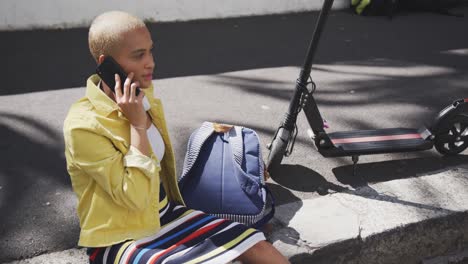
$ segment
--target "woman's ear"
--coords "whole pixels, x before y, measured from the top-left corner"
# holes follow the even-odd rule
[[[100,65],[104,60],[105,57],[102,53],[98,58],[98,65]]]

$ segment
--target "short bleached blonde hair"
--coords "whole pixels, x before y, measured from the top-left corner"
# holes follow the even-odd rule
[[[91,54],[96,61],[97,62],[100,55],[112,55],[116,50],[121,42],[123,33],[146,26],[142,20],[128,13],[121,11],[109,11],[97,16],[93,21],[89,29],[88,40],[89,47]]]

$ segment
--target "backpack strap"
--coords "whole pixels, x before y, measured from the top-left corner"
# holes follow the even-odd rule
[[[243,127],[238,126],[234,126],[234,129],[229,130],[229,138],[233,155],[234,159],[239,166],[240,167],[242,167],[243,159],[243,151],[244,153],[243,144],[243,138],[242,131]]]
[[[254,228],[259,229],[272,219],[275,213],[275,201],[274,197],[269,189],[266,185],[265,185],[260,186],[264,189],[267,195],[268,198],[269,196],[271,203],[271,209],[269,213],[264,215],[261,219],[251,225]]]
[[[275,201],[274,197],[269,189],[264,182],[264,166],[262,158],[261,151],[259,151],[260,167],[260,184],[248,174],[240,175],[236,175],[242,186],[244,190],[249,194],[253,194],[259,191],[264,191],[264,195],[266,195],[266,200],[270,199],[271,205],[271,210],[266,214],[259,220],[251,225],[253,227],[258,229],[265,225],[269,221],[272,219],[275,213]],[[244,128],[239,126],[235,126],[234,128],[229,131],[230,138],[229,138],[234,159],[239,167],[239,172],[244,171],[242,170],[243,154],[243,138],[242,131]],[[248,178],[244,177],[249,176]]]
[[[244,152],[244,143],[242,129],[244,128],[239,126],[233,126],[235,127],[228,132],[229,138],[229,142],[231,147],[233,158],[237,167],[235,174],[242,189],[249,195],[255,196],[261,190],[261,186],[254,177],[245,172],[242,168]]]
[[[189,139],[187,146],[187,153],[184,161],[183,170],[182,174],[179,180],[179,185],[183,184],[184,177],[189,173],[196,161],[203,145],[209,137],[213,134],[214,130],[212,122],[204,122],[201,126],[197,131],[193,133]]]

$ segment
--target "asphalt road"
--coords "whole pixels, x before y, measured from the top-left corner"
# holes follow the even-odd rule
[[[62,137],[62,123],[70,104],[83,95],[85,78],[94,68],[91,58],[87,53],[86,29],[0,32],[0,56],[5,62],[0,66],[1,78],[5,82],[0,91],[0,146],[2,150],[0,166],[0,262],[70,248],[76,245],[79,229],[74,207],[76,202],[65,167]],[[323,115],[330,125],[330,131],[393,127],[417,127],[431,121],[438,111],[456,99],[468,96],[468,8],[462,8],[465,18],[428,14],[401,14],[391,21],[384,18],[357,17],[346,12],[332,12],[317,54],[312,76],[317,84],[316,98]],[[299,72],[317,13],[311,13],[178,23],[150,24],[156,44],[157,79],[155,83],[164,102],[180,172],[188,135],[205,120],[240,124],[257,130],[264,145],[271,139],[285,111]],[[275,175],[270,185],[280,204],[314,198],[325,193],[395,179],[427,175],[448,167],[455,167],[468,162],[467,152],[453,158],[444,158],[434,151],[402,154],[391,154],[362,157],[357,169],[358,175],[353,178],[350,158],[325,159],[316,152],[307,136],[305,119],[301,114],[298,120],[299,133],[294,151]]]

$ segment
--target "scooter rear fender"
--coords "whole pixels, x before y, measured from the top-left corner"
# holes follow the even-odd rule
[[[436,135],[439,133],[444,131],[449,128],[450,124],[448,121],[458,115],[463,115],[468,117],[468,98],[460,99],[455,101],[450,105],[445,108],[441,111],[439,113],[434,120],[430,130],[431,130],[432,134]]]

